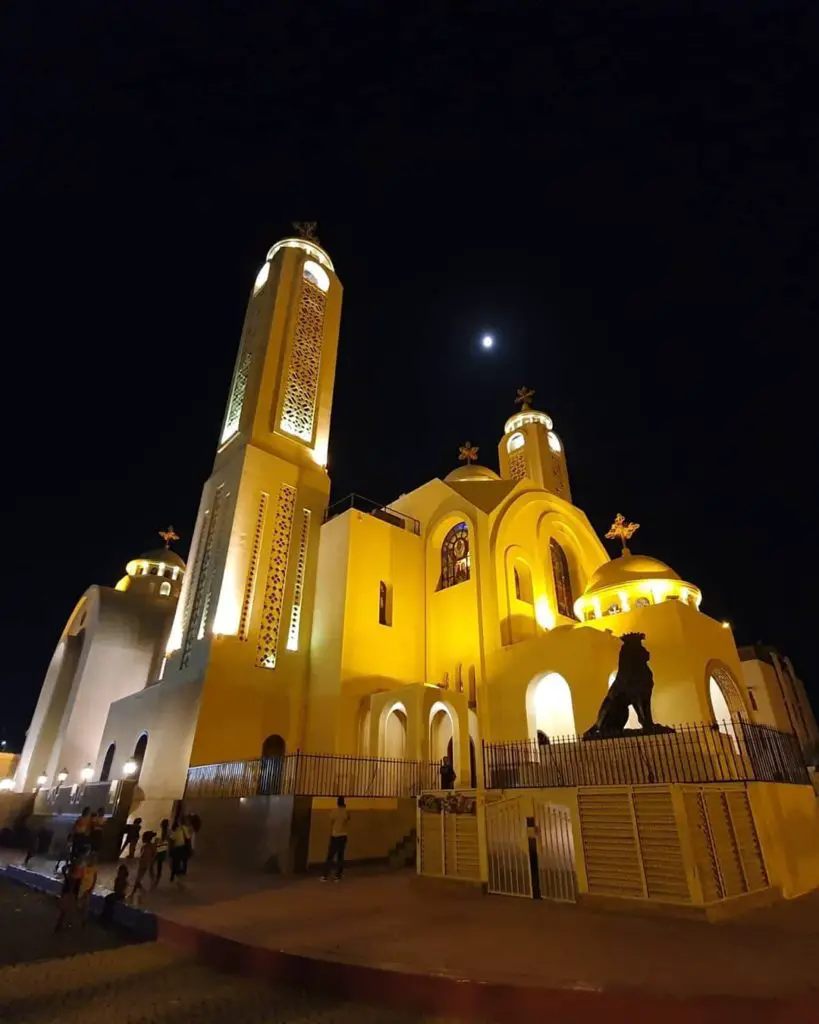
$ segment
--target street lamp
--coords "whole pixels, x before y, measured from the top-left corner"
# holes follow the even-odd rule
[[[89,762],[82,770],[80,774],[82,782],[85,784],[89,783],[92,780],[94,772],[92,766]]]
[[[47,774],[42,774],[37,777],[36,784],[37,788],[42,788],[47,785],[48,779]]]
[[[138,769],[138,765],[136,761],[131,759],[124,763],[122,769],[123,777],[128,779],[135,775]]]
[[[62,784],[66,781],[68,777],[68,770],[64,768],[59,771],[56,777],[58,783]]]

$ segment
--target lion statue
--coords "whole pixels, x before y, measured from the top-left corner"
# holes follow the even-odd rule
[[[596,722],[584,735],[584,739],[590,739],[623,735],[629,715],[629,706],[633,707],[644,733],[667,732],[672,730],[654,723],[651,708],[651,700],[653,688],[653,676],[648,664],[651,654],[642,644],[646,634],[640,633],[626,633],[621,638],[622,645],[619,655],[617,674],[601,705]]]

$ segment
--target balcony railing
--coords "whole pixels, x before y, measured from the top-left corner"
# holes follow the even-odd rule
[[[391,525],[419,536],[421,532],[420,522],[413,518],[388,506],[381,505],[376,502],[353,493],[335,503],[326,510],[325,517],[325,522],[351,509],[355,509],[366,513]]]
[[[676,728],[675,732],[600,739],[585,741],[576,736],[559,737],[547,743],[531,740],[483,745],[484,779],[488,789],[634,785],[652,783],[711,783],[749,781],[811,784],[797,737],[769,727],[734,720],[715,724],[684,725]]]
[[[366,797],[414,797],[424,790],[440,786],[440,763],[338,755],[308,754],[297,752],[285,756],[244,761],[227,762],[188,768],[186,799],[289,795]]]

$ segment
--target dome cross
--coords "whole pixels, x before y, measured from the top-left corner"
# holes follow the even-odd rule
[[[173,526],[169,525],[165,530],[158,531],[158,535],[164,540],[166,549],[169,549],[172,542],[180,539],[179,535],[174,530]]]
[[[530,404],[534,397],[535,391],[526,387],[522,387],[517,390],[517,396],[515,400],[515,404],[520,404],[522,411],[530,408]]]
[[[468,466],[474,461],[477,461],[479,450],[477,446],[472,445],[470,441],[466,441],[459,449],[459,461],[465,461]]]
[[[606,539],[614,540],[619,539],[622,544],[622,555],[627,555],[630,553],[625,541],[629,540],[640,527],[640,523],[628,522],[622,514],[618,513],[608,531],[605,535]]]

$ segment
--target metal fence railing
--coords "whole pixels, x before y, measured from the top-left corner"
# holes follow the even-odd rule
[[[391,525],[420,536],[421,530],[420,522],[416,519],[389,506],[385,506],[354,493],[338,501],[328,508],[325,514],[325,522],[351,509],[362,511]]]
[[[231,798],[261,795],[287,795],[385,797],[415,797],[423,791],[440,786],[440,763],[340,755],[309,754],[297,752],[284,756],[197,766],[188,769],[185,799],[210,798]]]
[[[487,789],[627,785],[654,783],[707,783],[749,781],[811,784],[797,736],[738,719],[718,723],[679,726],[673,732],[584,740],[576,736],[559,737],[545,743],[534,740],[483,744],[484,779]]]

